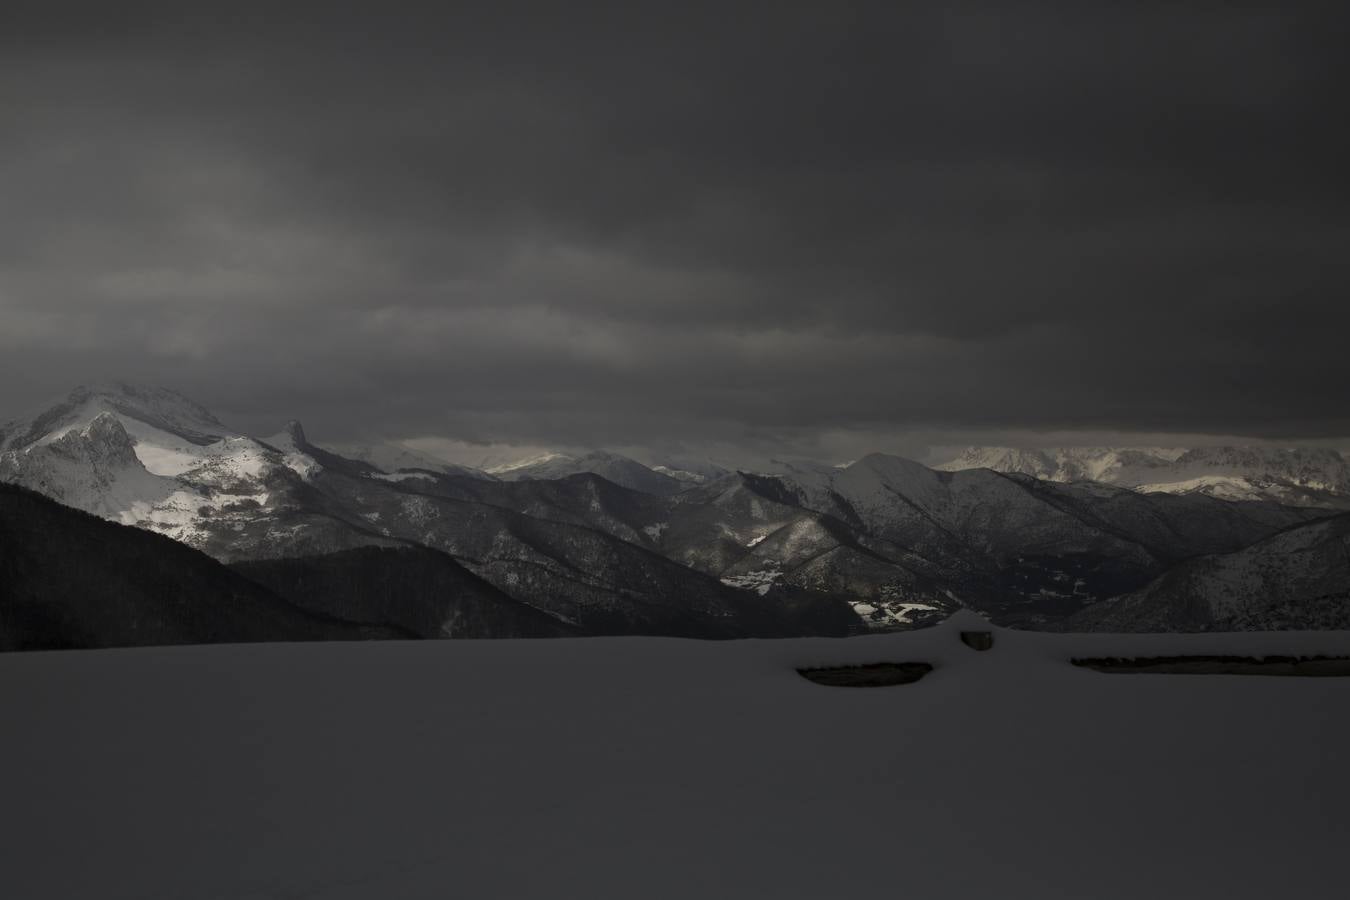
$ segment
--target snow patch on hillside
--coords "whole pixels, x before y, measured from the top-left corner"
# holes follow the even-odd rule
[[[412,480],[416,480],[435,481],[435,476],[429,473],[416,471],[407,471],[405,472],[395,472],[391,473],[377,472],[371,473],[369,477],[379,480],[391,482],[400,482]]]
[[[767,595],[772,588],[781,580],[783,573],[780,569],[766,568],[739,574],[724,576],[720,580],[728,586],[740,589],[754,591],[762,596]]]

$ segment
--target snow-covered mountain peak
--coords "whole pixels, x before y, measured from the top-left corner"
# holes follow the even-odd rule
[[[109,384],[79,387],[73,392],[67,401],[98,408],[140,421],[157,428],[178,435],[198,444],[206,444],[237,433],[223,424],[210,410],[186,396],[164,388],[114,382]]]
[[[139,504],[149,505],[163,500],[179,486],[176,481],[149,472],[136,453],[135,442],[118,416],[105,411],[80,427],[65,430],[50,440],[29,445],[23,449],[0,452],[0,481],[15,483],[37,490],[67,505],[108,518],[125,521],[128,514]]]
[[[201,469],[214,481],[224,477],[230,480],[253,477],[265,464],[265,450],[255,441],[225,426],[208,410],[196,402],[166,389],[117,384],[76,388],[66,400],[31,420],[26,430],[29,439],[15,438],[14,448],[29,451],[55,441],[72,430],[77,431],[101,419],[114,419],[130,438],[140,462],[150,474],[173,478],[186,477]]]
[[[30,418],[12,423],[5,428],[0,450],[17,450],[52,441],[74,428],[80,430],[102,414],[112,414],[119,418],[133,437],[147,428],[170,435],[191,444],[203,446],[235,434],[201,405],[179,394],[163,389],[115,383],[78,387],[59,403]]]
[[[52,442],[53,447],[71,448],[79,444],[88,456],[96,457],[106,464],[135,467],[142,465],[135,452],[135,443],[116,415],[105,412],[99,414],[81,430],[71,430]]]
[[[199,404],[171,391],[115,383],[78,388],[59,404],[7,431],[6,449],[0,450],[0,479],[33,488],[64,503],[125,524],[140,525],[190,543],[205,540],[207,519],[222,523],[239,509],[264,507],[277,489],[276,474],[286,466],[307,477],[319,468],[314,460],[293,448],[279,449],[234,431]]]

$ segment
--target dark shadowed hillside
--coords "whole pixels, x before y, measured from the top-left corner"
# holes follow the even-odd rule
[[[517,601],[476,576],[446,554],[423,548],[388,548],[366,547],[322,556],[236,563],[234,569],[303,609],[349,621],[391,626],[422,638],[461,638],[553,637],[576,633],[576,629],[556,618]]]
[[[140,529],[110,523],[15,486],[0,483],[0,650],[114,647],[118,646],[282,640],[349,639],[401,636],[392,629],[360,627],[301,610],[196,550],[176,541]]]
[[[1140,590],[1092,607],[1064,621],[1062,631],[1204,631],[1350,628],[1350,515],[1341,515],[1289,528],[1238,551],[1195,558],[1177,565]]]

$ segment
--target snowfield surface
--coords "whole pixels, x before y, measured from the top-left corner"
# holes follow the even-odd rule
[[[8,775],[0,821],[0,857],[6,897],[195,900],[494,897],[679,898],[1257,898],[1341,895],[1350,818],[1350,679],[1101,674],[1067,665],[1072,655],[1350,653],[1350,632],[1160,636],[1060,635],[997,631],[994,649],[980,654],[961,645],[956,632],[974,621],[967,614],[934,630],[860,638],[710,643],[652,638],[225,646],[15,654],[0,656],[0,766]],[[926,660],[938,668],[917,684],[873,689],[821,687],[796,676],[795,666]]]

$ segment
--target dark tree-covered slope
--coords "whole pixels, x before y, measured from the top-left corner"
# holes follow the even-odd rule
[[[1219,630],[1350,629],[1350,513],[1292,527],[1238,551],[1194,558],[1180,563],[1141,589],[1090,608],[1066,620],[1059,628],[1070,631],[1215,631]]]
[[[576,633],[576,629],[552,616],[512,599],[443,553],[420,547],[394,548],[366,547],[320,556],[235,563],[234,569],[303,609],[349,621],[392,626],[422,638],[462,638],[553,637]]]
[[[177,541],[136,528],[118,525],[62,505],[26,489],[0,483],[0,650],[87,648],[146,645],[283,640],[352,639],[401,636],[397,630],[356,626],[302,610],[201,553]]]

